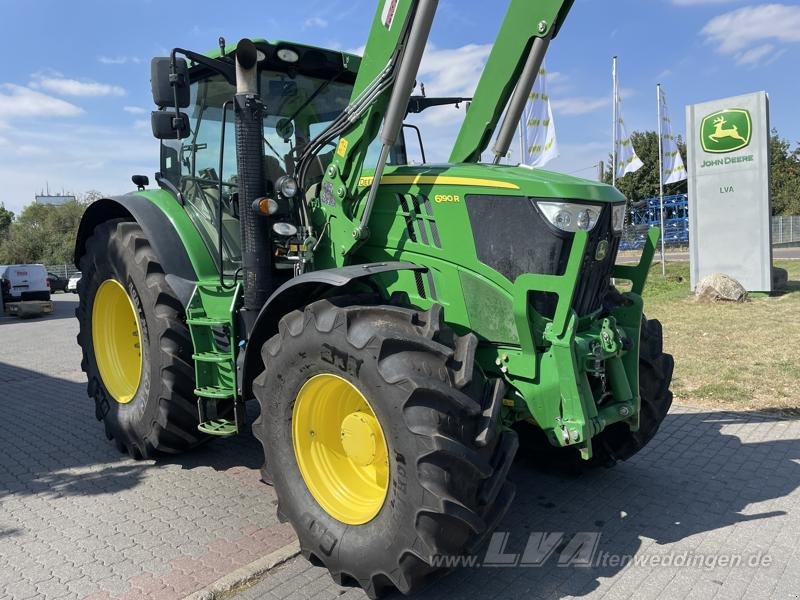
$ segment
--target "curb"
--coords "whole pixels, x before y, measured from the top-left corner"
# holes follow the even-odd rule
[[[249,583],[266,573],[273,568],[300,554],[299,542],[295,541],[275,551],[229,573],[207,586],[185,597],[184,600],[216,600],[222,597],[227,593],[240,586]]]

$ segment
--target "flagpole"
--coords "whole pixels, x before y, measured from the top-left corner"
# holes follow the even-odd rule
[[[617,57],[615,55],[612,61],[612,108],[613,113],[612,134],[612,163],[611,167],[612,173],[612,185],[616,187],[617,157],[617,124],[618,118],[617,109]]]
[[[658,142],[659,164],[659,186],[660,208],[661,259],[662,277],[666,277],[665,256],[665,237],[664,214],[664,196],[663,173],[663,139],[661,89],[660,82],[657,86],[658,128]]]

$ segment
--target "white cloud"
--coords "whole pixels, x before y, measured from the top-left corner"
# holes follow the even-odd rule
[[[123,110],[128,113],[136,115],[143,114],[147,112],[144,108],[136,106],[123,106]]]
[[[85,112],[80,107],[65,101],[23,86],[8,83],[0,85],[0,114],[6,119],[16,117],[70,117],[79,115]]]
[[[328,21],[318,16],[314,16],[305,20],[303,24],[303,29],[314,28],[326,28],[328,25]]]
[[[81,97],[116,96],[124,96],[126,92],[122,87],[110,84],[106,84],[88,80],[80,80],[67,78],[58,73],[37,73],[32,76],[31,88],[41,89],[61,95]]]
[[[432,96],[471,96],[474,92],[486,61],[491,50],[492,44],[478,45],[473,43],[456,49],[439,49],[432,45],[426,49],[417,78],[420,82],[424,82],[428,94]]]
[[[611,105],[611,95],[604,97],[588,97],[550,98],[554,112],[559,115],[572,116],[577,116],[591,113]]]
[[[130,63],[135,64],[139,64],[142,62],[140,58],[133,56],[113,56],[111,57],[102,55],[97,57],[98,62],[102,64],[109,65],[120,65]]]
[[[3,148],[0,164],[0,176],[6,183],[3,192],[4,201],[9,209],[18,213],[22,206],[32,201],[34,195],[48,182],[52,188],[80,191],[97,189],[110,196],[131,190],[130,175],[134,173],[153,173],[158,167],[158,141],[153,139],[149,131],[128,126],[116,127],[103,127],[62,121],[43,124],[33,123],[4,130],[3,135],[14,149],[12,153]]]
[[[767,43],[767,44],[760,45],[738,54],[736,59],[739,64],[748,65],[754,65],[759,63],[764,58],[773,54],[775,49],[775,45]]]
[[[741,65],[754,65],[766,60],[775,60],[779,51],[773,43],[800,43],[800,6],[784,4],[766,4],[764,5],[744,7],[718,16],[709,21],[700,32],[706,36],[707,43],[714,45],[719,53],[730,55]]]
[[[729,3],[736,0],[672,0],[672,4],[679,6],[693,6],[697,5],[720,4]]]

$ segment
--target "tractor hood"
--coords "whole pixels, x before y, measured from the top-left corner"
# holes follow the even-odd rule
[[[483,191],[501,195],[562,199],[566,198],[608,203],[625,202],[625,197],[614,187],[598,182],[549,171],[516,166],[479,164],[442,164],[438,165],[404,166],[387,167],[381,180],[382,185],[416,186],[421,187],[433,186],[438,190],[445,188],[458,188],[463,193],[477,193]],[[366,187],[372,184],[372,170],[365,170],[359,182],[359,187]]]

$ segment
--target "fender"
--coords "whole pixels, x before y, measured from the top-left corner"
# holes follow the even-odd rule
[[[86,241],[98,225],[108,220],[120,218],[136,221],[142,228],[168,277],[176,281],[173,287],[185,304],[188,299],[183,297],[187,288],[190,294],[196,280],[219,277],[216,263],[184,209],[171,193],[163,190],[151,190],[97,200],[88,207],[82,218],[76,239],[74,262],[79,269],[79,260],[85,252]]]
[[[254,323],[240,364],[239,383],[241,397],[246,400],[252,397],[251,383],[264,367],[261,357],[261,349],[264,343],[278,331],[278,324],[281,318],[293,310],[303,307],[323,297],[335,288],[343,290],[348,284],[380,274],[394,271],[407,270],[426,272],[428,268],[408,262],[386,262],[355,265],[309,272],[289,280],[277,289],[269,298],[259,313]]]

